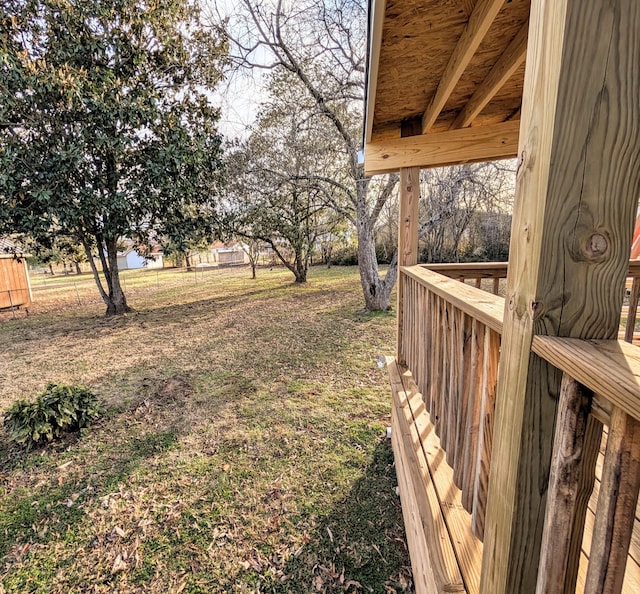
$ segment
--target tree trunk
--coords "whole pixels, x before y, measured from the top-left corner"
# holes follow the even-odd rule
[[[295,258],[293,270],[295,277],[295,282],[301,284],[307,282],[307,276],[308,264],[303,253],[298,251]]]
[[[132,310],[127,304],[125,296],[120,283],[117,259],[117,241],[109,241],[107,245],[108,270],[105,270],[105,275],[109,275],[110,282],[108,282],[109,288],[108,298],[106,301],[107,308],[106,317],[123,314]]]
[[[187,270],[187,272],[193,271],[192,270],[192,268],[190,256],[188,252],[186,252],[184,253]]]
[[[394,255],[384,279],[380,278],[376,255],[374,235],[366,223],[358,219],[358,264],[366,309],[370,311],[387,311],[390,307],[390,301],[391,293],[396,281],[397,271],[397,251]]]
[[[252,276],[252,280],[255,280],[256,278],[256,263],[252,261],[251,264]]]
[[[307,281],[307,270],[303,268],[296,268],[295,275],[295,283],[300,284],[306,283]]]
[[[75,264],[76,272],[77,275],[81,275],[82,273],[79,262],[77,261],[75,261],[74,264]]]
[[[54,273],[52,263],[49,263],[48,267],[49,266],[50,273],[52,276],[56,273]]]
[[[120,283],[117,259],[117,239],[111,239],[102,241],[102,237],[97,237],[98,252],[107,284],[108,288],[108,293],[104,290],[101,284],[96,270],[94,270],[94,276],[98,285],[103,300],[107,306],[105,314],[106,317],[123,314],[132,310],[127,304],[125,296]]]

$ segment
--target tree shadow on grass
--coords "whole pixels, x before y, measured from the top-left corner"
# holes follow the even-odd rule
[[[323,593],[362,592],[386,594],[412,591],[412,579],[399,500],[395,489],[397,485],[391,445],[382,440],[373,452],[371,462],[363,474],[354,484],[347,497],[336,505],[331,512],[319,518],[307,544],[283,565],[278,565],[278,556],[266,554],[255,561],[245,574],[235,575],[235,586],[242,582],[258,591],[285,593],[319,592]]]
[[[183,420],[184,402],[190,395],[190,386],[183,378],[173,377],[161,384],[152,396],[147,396],[122,409],[109,411],[89,428],[65,435],[62,439],[28,451],[0,438],[0,476],[6,477],[6,493],[0,506],[0,559],[18,545],[42,544],[63,538],[69,532],[82,526],[85,515],[84,507],[95,507],[97,500],[114,491],[151,458],[176,447],[180,438],[189,428]],[[60,460],[69,459],[60,466]],[[35,485],[33,476],[39,477]]]
[[[63,481],[52,475],[48,483],[37,488],[16,487],[10,495],[5,496],[0,512],[0,558],[5,556],[17,544],[46,543],[63,537],[68,530],[80,525],[85,516],[83,506],[113,491],[150,457],[172,448],[178,441],[178,431],[170,429],[132,437],[120,444],[118,456],[96,457],[79,480]],[[2,474],[21,465],[27,467],[31,464],[38,464],[37,457],[42,457],[42,450],[35,450],[27,454],[1,459],[0,470]]]

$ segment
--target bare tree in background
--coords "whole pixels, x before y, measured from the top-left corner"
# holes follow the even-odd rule
[[[483,212],[483,218],[488,220],[488,214],[505,217],[510,212],[514,192],[515,168],[512,161],[502,161],[460,165],[451,167],[429,169],[421,171],[420,216],[419,237],[424,246],[423,259],[428,262],[456,262],[460,260],[461,242],[465,233],[469,231],[472,221]]]
[[[288,73],[301,90],[301,101],[308,105],[311,117],[324,119],[336,142],[335,163],[343,172],[339,175],[315,176],[313,183],[329,185],[336,191],[324,193],[332,196],[331,205],[355,226],[358,242],[358,263],[366,309],[385,310],[389,308],[390,296],[397,274],[397,255],[393,256],[385,277],[380,277],[376,255],[374,234],[379,215],[389,197],[395,192],[397,176],[388,176],[383,183],[371,183],[358,159],[362,133],[366,39],[366,9],[362,0],[302,0],[298,2],[239,0],[235,15],[215,19],[218,28],[225,33],[230,43],[230,61],[239,68],[257,68]]]

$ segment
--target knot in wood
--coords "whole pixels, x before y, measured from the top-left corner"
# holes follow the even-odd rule
[[[609,241],[607,237],[600,233],[593,233],[586,239],[584,249],[584,254],[590,259],[600,258],[608,252],[609,246]]]
[[[539,319],[542,315],[544,310],[544,306],[542,302],[533,300],[530,303],[529,307],[532,319],[535,320]]]

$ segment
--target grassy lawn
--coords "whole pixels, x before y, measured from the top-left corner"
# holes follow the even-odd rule
[[[107,414],[94,425],[60,443],[26,453],[8,443],[6,433],[0,428],[0,593],[159,592],[404,592],[412,589],[390,448],[383,436],[389,421],[390,394],[385,371],[375,366],[375,355],[392,353],[396,324],[393,314],[362,314],[357,269],[312,269],[307,287],[293,286],[290,273],[280,269],[258,271],[258,280],[250,281],[247,269],[188,273],[167,271],[125,274],[128,298],[136,313],[107,320],[88,277],[34,280],[36,301],[29,317],[0,317],[0,410],[4,411],[16,397],[36,394],[48,381],[92,386],[107,406]]]

